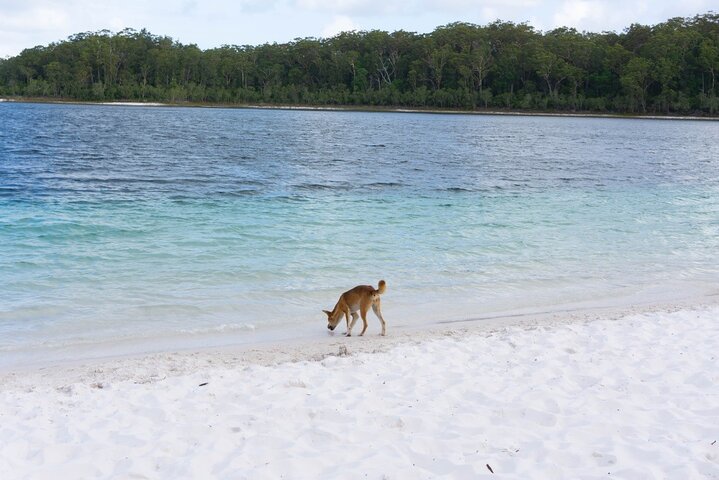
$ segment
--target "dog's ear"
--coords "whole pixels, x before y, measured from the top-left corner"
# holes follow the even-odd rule
[[[327,314],[328,317],[331,316],[331,312],[326,310],[321,310],[326,314]]]

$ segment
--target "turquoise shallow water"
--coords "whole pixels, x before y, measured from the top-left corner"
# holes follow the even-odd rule
[[[339,293],[357,284],[388,280],[383,310],[390,325],[405,325],[490,316],[509,312],[558,310],[570,305],[604,305],[622,301],[653,301],[716,293],[719,261],[719,122],[335,112],[12,104],[0,104],[0,351],[7,355],[29,349],[218,332],[248,337],[293,324],[325,334],[321,309],[332,307]]]

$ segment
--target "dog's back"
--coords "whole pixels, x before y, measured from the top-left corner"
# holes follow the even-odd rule
[[[386,291],[386,283],[384,280],[380,280],[377,289],[370,285],[359,285],[343,293],[342,296],[348,305],[356,305],[361,303],[362,299],[368,298],[368,297],[374,301],[382,294]]]

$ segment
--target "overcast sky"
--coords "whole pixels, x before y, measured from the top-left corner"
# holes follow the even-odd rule
[[[648,1],[626,0],[306,0],[126,0],[113,2],[98,0],[0,0],[0,57],[16,55],[23,49],[65,39],[72,34],[105,29],[117,31],[129,26],[138,30],[145,28],[157,35],[167,35],[185,44],[194,43],[204,50],[226,44],[255,45],[267,42],[286,42],[298,37],[327,37],[346,30],[404,30],[422,33],[431,32],[435,27],[456,21],[468,22],[482,25],[498,19],[517,22],[526,22],[543,31],[559,26],[569,26],[588,31],[620,31],[632,23],[654,24],[676,16],[689,17],[717,8],[717,0],[662,0]]]

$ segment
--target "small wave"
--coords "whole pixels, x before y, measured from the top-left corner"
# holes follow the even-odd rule
[[[104,177],[80,177],[69,175],[61,176],[45,175],[39,175],[38,179],[48,181],[63,181],[84,184],[102,184],[113,185],[134,184],[167,185],[177,184],[182,185],[203,185],[213,183],[217,180],[208,177],[203,179],[199,178],[185,178],[181,177],[173,178],[144,178],[122,177],[114,177],[110,178]]]
[[[363,186],[371,188],[379,188],[396,187],[400,187],[404,186],[404,184],[399,182],[375,182],[373,183],[366,184]]]
[[[159,304],[139,305],[131,308],[135,311],[151,315],[159,315],[164,314],[168,315],[173,314],[188,314],[195,315],[205,313],[202,308],[192,305],[175,304],[169,303],[171,304]]]
[[[258,195],[262,193],[258,190],[254,189],[238,189],[240,190],[222,191],[214,192],[218,195],[224,197],[245,197]]]
[[[167,197],[174,205],[194,205],[208,207],[222,206],[236,199],[242,199],[255,198],[265,194],[262,191],[253,189],[242,189],[240,190],[233,190],[206,192],[174,194]]]
[[[309,183],[301,184],[296,186],[297,189],[311,191],[317,191],[334,190],[338,188],[347,188],[349,185],[341,182],[339,183],[327,184]]]
[[[313,197],[310,195],[299,195],[301,194],[291,195],[281,194],[279,195],[274,195],[270,197],[273,201],[274,200],[281,202],[304,203],[308,202]]]
[[[255,186],[260,187],[264,187],[268,186],[268,182],[260,180],[256,180],[244,178],[240,178],[242,179],[239,179],[238,184],[243,186],[244,187],[250,187]]]
[[[216,326],[203,328],[181,329],[180,333],[186,334],[190,334],[197,335],[195,334],[215,333],[234,332],[243,331],[254,332],[256,329],[255,325],[251,324],[222,324]]]
[[[441,190],[444,191],[453,193],[457,193],[472,192],[475,190],[462,187],[449,187]]]
[[[44,240],[53,240],[84,239],[99,238],[103,231],[103,226],[95,224],[88,224],[76,222],[64,222],[60,223],[46,223],[26,226],[22,228],[26,234],[34,233],[36,238]]]
[[[20,147],[16,148],[11,148],[8,153],[15,154],[21,156],[44,156],[46,152],[43,149],[35,147]]]

